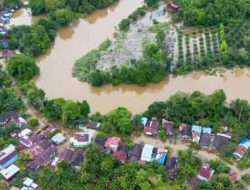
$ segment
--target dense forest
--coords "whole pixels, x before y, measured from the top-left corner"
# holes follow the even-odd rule
[[[12,8],[16,9],[22,7],[23,5],[23,1],[21,0],[3,0],[1,1],[0,2],[0,7],[1,9],[6,8]]]
[[[237,66],[249,66],[250,60],[250,39],[249,35],[250,29],[250,4],[248,0],[243,0],[239,1],[235,0],[221,0],[217,1],[211,0],[205,1],[193,0],[189,1],[185,0],[175,0],[174,2],[178,4],[180,8],[173,16],[173,21],[183,21],[185,28],[192,27],[190,33],[184,33],[180,30],[178,33],[178,48],[180,53],[177,65],[175,69],[175,74],[184,74],[195,70],[208,69],[212,69],[220,66],[229,68]],[[192,48],[190,48],[191,41],[199,41],[193,43]],[[184,49],[188,50],[184,57],[183,56]],[[182,45],[184,40],[186,45]]]
[[[221,24],[221,23],[226,25],[230,23],[241,23],[250,18],[250,4],[248,0],[239,0],[241,1],[233,0],[218,0],[220,1],[212,0],[203,1],[199,0],[175,0],[175,2],[180,5],[180,9],[174,17],[177,20],[184,20],[185,25],[194,26],[213,26]]]
[[[63,9],[67,9],[73,12],[88,14],[94,11],[94,10],[103,8],[108,6],[112,4],[118,0],[94,0],[96,1],[90,0],[29,0],[29,4],[31,8],[33,16],[34,15],[42,14],[46,13],[55,14],[58,10]]]

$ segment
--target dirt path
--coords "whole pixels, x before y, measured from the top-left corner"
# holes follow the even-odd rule
[[[32,115],[32,117],[33,117],[37,118],[39,122],[39,126],[37,128],[36,126],[36,131],[39,131],[40,130],[48,124],[48,120],[44,117],[39,112],[29,105],[27,98],[22,94],[20,90],[16,84],[16,83],[13,77],[9,76],[12,81],[13,87],[15,90],[17,94],[22,100],[24,104],[27,109],[26,113]],[[5,68],[6,64],[2,64],[3,65],[3,69],[5,72]]]

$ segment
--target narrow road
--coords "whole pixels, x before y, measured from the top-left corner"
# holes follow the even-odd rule
[[[32,115],[32,117],[33,117],[37,118],[39,122],[39,126],[36,129],[36,131],[39,131],[40,130],[48,124],[48,120],[44,117],[36,110],[31,106],[30,106],[26,97],[22,94],[15,81],[14,78],[9,75],[9,76],[11,80],[13,85],[12,87],[13,87],[17,94],[22,100],[24,104],[27,109],[26,113]],[[7,70],[6,72],[5,69],[6,64],[2,64],[3,68],[2,66],[3,72],[4,70],[7,74]]]
[[[170,143],[169,141],[165,142],[162,141],[158,138],[151,137],[143,135],[139,136],[141,137],[133,137],[133,139],[132,139],[134,143],[142,143],[151,144],[157,147],[162,148],[170,147],[172,152],[171,154],[175,155],[177,156],[179,151],[181,150],[185,150],[189,148],[188,144],[186,143],[177,142],[176,144]],[[250,173],[250,168],[245,170],[241,170],[234,165],[232,165],[226,162],[221,158],[217,155],[213,153],[211,153],[205,150],[194,150],[195,153],[204,161],[215,160],[219,160],[231,169],[235,171],[241,175],[242,176]]]

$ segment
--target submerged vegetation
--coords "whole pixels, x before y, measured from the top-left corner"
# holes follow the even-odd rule
[[[142,30],[142,29],[128,31],[130,27],[130,23],[132,23],[145,14],[143,7],[139,8],[126,19],[122,20],[119,26],[120,28],[120,33],[116,37],[115,41],[107,41],[101,44],[99,48],[90,52],[78,60],[76,62],[73,69],[73,76],[83,81],[86,81],[90,83],[94,86],[100,86],[104,84],[112,83],[114,86],[122,83],[144,85],[151,82],[160,82],[170,71],[170,64],[171,60],[166,51],[165,42],[165,33],[169,28],[169,24],[154,22],[154,25]],[[107,57],[114,56],[118,54],[113,52],[120,52],[126,49],[124,46],[127,40],[134,40],[126,37],[136,34],[140,35],[145,32],[146,37],[137,44],[142,46],[142,56],[136,59],[131,57],[123,63],[120,63],[127,52],[130,52],[133,47],[127,46],[127,51],[122,52],[122,58],[114,61],[110,58],[110,63],[107,69],[100,69],[98,66],[98,61],[101,60],[105,53]],[[152,35],[151,40],[147,39],[148,35]],[[135,46],[136,50],[141,49]],[[130,35],[126,34],[131,31]],[[133,52],[127,54],[133,54]],[[103,62],[101,65],[106,63]]]

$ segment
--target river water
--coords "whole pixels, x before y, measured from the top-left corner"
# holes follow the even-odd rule
[[[55,43],[48,52],[47,54],[38,58],[38,63],[41,70],[41,75],[36,81],[37,86],[45,91],[48,98],[55,98],[62,97],[67,99],[80,100],[87,100],[91,107],[91,112],[99,111],[105,113],[119,106],[125,106],[134,113],[142,112],[146,109],[148,105],[157,100],[165,100],[170,96],[179,91],[190,92],[197,90],[207,93],[211,93],[217,89],[223,89],[229,100],[240,98],[250,100],[249,86],[250,82],[250,69],[238,69],[224,71],[223,77],[217,76],[209,76],[198,72],[189,74],[185,76],[175,77],[171,76],[157,84],[150,84],[143,87],[132,85],[122,85],[115,87],[109,85],[99,88],[91,87],[89,84],[80,82],[71,76],[73,64],[76,60],[97,46],[107,38],[111,38],[120,20],[126,17],[138,7],[142,5],[143,0],[121,0],[119,3],[106,9],[100,10],[85,18],[74,22],[69,26],[60,30],[56,38]]]

